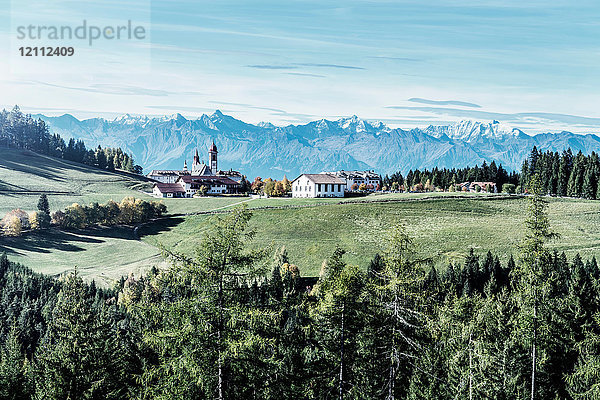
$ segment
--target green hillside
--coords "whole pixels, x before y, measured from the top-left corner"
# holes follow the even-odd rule
[[[52,212],[74,203],[87,204],[93,202],[103,203],[112,199],[118,202],[129,195],[149,200],[153,198],[144,193],[151,191],[151,184],[144,179],[125,173],[103,171],[89,166],[42,155],[25,150],[8,149],[0,147],[0,218],[7,212],[18,207],[28,212],[36,209],[39,196],[43,193],[47,194]],[[167,206],[169,213],[189,213],[213,210],[243,201],[248,198],[233,197],[227,198],[180,199],[162,199]]]
[[[389,227],[398,222],[404,224],[423,256],[433,257],[442,268],[449,261],[462,261],[471,246],[481,254],[491,250],[506,258],[510,253],[514,253],[523,234],[523,226],[528,200],[519,197],[507,198],[476,196],[461,198],[434,195],[434,198],[396,202],[370,202],[363,204],[336,204],[311,207],[278,209],[255,209],[250,226],[256,232],[252,244],[256,246],[286,246],[291,260],[299,266],[304,275],[317,275],[323,260],[329,256],[338,245],[347,250],[348,260],[365,268],[376,253],[382,250],[381,244]],[[585,257],[593,255],[600,257],[600,232],[595,228],[600,222],[599,202],[594,201],[563,199],[550,199],[549,215],[552,227],[562,236],[549,245],[554,249],[566,252],[569,257],[578,252]],[[151,226],[139,231],[145,242],[155,245],[159,243],[183,252],[191,251],[209,225],[212,217],[207,215],[187,216],[182,223],[163,222],[171,226]],[[248,202],[251,207],[257,204],[265,205],[265,199]],[[401,199],[406,195],[398,194],[394,198]],[[386,201],[393,196],[385,196]]]
[[[124,173],[115,173],[101,170],[81,164],[42,155],[25,150],[0,148],[0,216],[15,208],[20,208],[27,211],[35,210],[40,194],[44,193],[48,195],[52,211],[62,209],[75,202],[81,203],[102,202],[112,199],[118,201],[127,196],[138,196],[142,195],[138,190],[148,190],[150,186],[146,181]]]
[[[130,228],[117,227],[72,232],[48,231],[27,234],[20,238],[0,238],[0,252],[6,252],[13,259],[41,272],[53,275],[78,267],[83,276],[106,284],[131,272],[138,274],[147,268],[164,265],[157,246],[162,245],[183,252],[192,251],[211,222],[212,215],[179,215],[226,209],[244,202],[255,211],[250,226],[256,231],[252,246],[286,246],[292,262],[298,264],[305,275],[317,275],[322,263],[338,245],[347,250],[349,261],[365,267],[374,254],[381,251],[387,230],[398,221],[405,225],[423,256],[432,256],[441,267],[449,261],[461,261],[471,246],[480,254],[492,250],[506,258],[521,240],[527,202],[524,198],[479,194],[434,193],[430,194],[398,194],[376,195],[355,199],[251,199],[244,197],[185,199],[164,199],[171,217],[160,222],[144,226],[136,233]],[[35,210],[40,193],[48,194],[52,210],[61,209],[73,203],[105,202],[110,199],[118,201],[127,196],[151,199],[145,192],[150,187],[144,180],[125,174],[104,172],[97,169],[24,151],[0,149],[0,214],[19,207],[27,211]],[[549,212],[552,227],[562,236],[550,246],[571,256],[580,251],[583,257],[600,256],[600,232],[594,228],[600,224],[600,202],[583,200],[551,198]]]
[[[39,196],[43,193],[47,194],[52,212],[75,203],[85,204],[93,202],[104,203],[111,199],[118,201],[130,195],[148,200],[153,199],[144,193],[152,187],[144,179],[123,173],[103,171],[95,168],[23,150],[0,148],[0,219],[10,210],[20,208],[28,212],[36,209]],[[143,270],[164,264],[157,248],[137,239],[132,229],[118,227],[74,232],[62,232],[54,230],[26,234],[18,238],[0,237],[0,252],[6,252],[12,260],[22,263],[37,271],[53,275],[67,272],[77,266],[83,276],[105,285],[131,272],[138,274]],[[164,199],[170,212],[195,212],[211,210],[237,203],[247,198],[207,198],[203,199]]]

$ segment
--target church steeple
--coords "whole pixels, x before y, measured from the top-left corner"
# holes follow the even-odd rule
[[[186,172],[188,171],[187,160],[184,160],[184,164],[183,171]]]
[[[210,168],[215,175],[218,171],[217,166],[217,155],[218,153],[217,148],[213,140],[212,144],[209,149],[209,164]]]

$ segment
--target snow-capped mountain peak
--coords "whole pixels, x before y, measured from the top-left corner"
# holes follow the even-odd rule
[[[250,124],[218,112],[190,121],[178,114],[172,116],[151,118],[127,114],[112,120],[93,118],[81,121],[73,117],[40,117],[49,123],[50,130],[66,138],[83,139],[88,145],[118,146],[133,154],[135,159],[146,169],[178,169],[197,149],[205,154],[214,139],[218,147],[223,167],[241,171],[249,177],[260,176],[280,177],[285,173],[289,176],[328,170],[374,169],[382,174],[418,168],[447,167],[461,167],[494,161],[510,170],[518,170],[534,145],[543,151],[549,150],[560,151],[568,147],[575,151],[600,151],[600,137],[593,135],[576,135],[568,132],[539,134],[530,136],[517,129],[497,121],[486,122],[464,121],[446,126],[430,126],[426,129],[416,128],[408,130],[390,128],[382,122],[370,122],[355,116],[333,120],[322,119],[300,125],[276,126],[268,123]]]
[[[112,122],[126,125],[141,124],[146,123],[149,119],[149,117],[145,115],[134,115],[127,113],[122,115],[115,118]]]
[[[464,141],[468,143],[475,142],[484,139],[496,139],[496,140],[518,135],[524,133],[520,130],[495,120],[487,123],[470,120],[463,120],[453,125],[437,126],[430,125],[423,131],[429,135],[438,138],[446,136],[450,139]]]

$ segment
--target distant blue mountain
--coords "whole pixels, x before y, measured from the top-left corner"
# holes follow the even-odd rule
[[[251,179],[256,176],[280,178],[285,174],[291,178],[300,174],[333,170],[372,169],[382,174],[418,168],[447,167],[461,167],[495,161],[510,170],[518,170],[534,145],[541,150],[561,151],[570,147],[574,152],[581,151],[588,153],[600,151],[600,137],[593,135],[580,135],[567,132],[538,134],[531,136],[495,121],[488,123],[465,121],[450,126],[430,126],[424,129],[415,128],[411,130],[393,129],[380,122],[369,122],[354,116],[333,121],[323,119],[303,125],[275,126],[269,123],[249,124],[217,111],[211,115],[204,115],[191,121],[178,114],[157,118],[126,115],[110,120],[95,118],[81,121],[68,114],[57,117],[38,116],[48,123],[52,131],[66,138],[83,139],[88,145],[117,146],[133,153],[135,160],[147,171],[154,169],[180,169],[186,159],[189,163],[196,147],[205,158],[210,144],[214,139],[219,149],[219,168],[239,170]]]

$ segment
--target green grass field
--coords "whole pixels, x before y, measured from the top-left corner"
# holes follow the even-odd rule
[[[126,174],[108,172],[80,164],[41,155],[25,150],[0,148],[0,218],[12,209],[19,208],[29,212],[35,210],[40,194],[47,193],[52,211],[64,208],[74,203],[87,204],[94,202],[104,203],[109,200],[121,201],[124,197],[133,196],[148,200],[162,200],[167,205],[169,213],[190,213],[213,210],[249,199],[245,197],[233,197],[186,199],[156,199],[144,193],[151,191],[151,184],[142,179]]]
[[[84,279],[95,280],[100,286],[108,286],[122,276],[126,276],[131,272],[137,276],[153,266],[161,267],[165,265],[158,249],[135,238],[132,229],[119,227],[88,230],[79,232],[65,232],[53,229],[43,232],[30,233],[18,238],[0,238],[0,253],[5,251],[12,261],[19,262],[39,272],[55,276],[73,271],[75,266]]]
[[[62,209],[75,202],[86,204],[94,201],[105,202],[111,199],[118,201],[127,196],[136,195],[142,195],[138,190],[147,190],[150,186],[144,181],[125,174],[111,173],[79,164],[37,154],[23,150],[0,148],[0,216],[15,208],[20,208],[26,211],[31,211],[36,209],[38,199],[41,193],[47,193],[52,211]]]
[[[255,208],[250,226],[256,233],[251,245],[256,247],[285,245],[292,261],[297,264],[304,275],[317,275],[324,259],[339,245],[347,251],[347,261],[365,267],[376,252],[382,251],[388,230],[396,223],[402,223],[414,239],[416,248],[422,256],[433,257],[439,266],[443,267],[450,261],[461,261],[472,246],[481,255],[491,249],[505,259],[513,252],[516,256],[518,242],[522,239],[527,200],[522,198],[497,199],[490,197],[455,198],[440,196],[435,199],[384,203],[372,202],[365,204],[336,204],[311,207],[261,210]],[[600,222],[600,202],[579,200],[550,199],[549,213],[552,227],[562,236],[550,244],[553,249],[564,251],[571,257],[578,252],[584,257],[600,256],[600,232],[596,228]],[[163,227],[156,226],[141,230],[144,242],[154,245],[161,244],[182,252],[191,252],[209,226],[213,217],[208,215],[186,216],[183,222],[175,224],[165,221]],[[269,200],[251,200],[248,206],[268,205]],[[393,195],[398,199],[405,195]],[[280,200],[275,200],[272,204],[279,204]]]
[[[395,224],[402,223],[415,241],[415,246],[421,255],[432,257],[441,268],[451,261],[461,261],[472,246],[480,255],[491,249],[505,258],[515,252],[522,237],[527,200],[523,198],[481,194],[434,193],[430,194],[387,194],[345,199],[251,199],[244,197],[214,197],[194,199],[163,199],[169,210],[170,218],[141,228],[136,236],[131,228],[96,229],[78,232],[62,232],[55,230],[27,234],[20,238],[0,238],[0,252],[4,251],[13,259],[41,272],[54,275],[70,271],[77,265],[82,275],[103,285],[131,272],[138,274],[149,267],[166,265],[159,255],[158,245],[163,245],[181,252],[192,252],[215,216],[190,214],[211,211],[222,211],[243,203],[254,211],[250,225],[256,234],[250,246],[274,248],[285,245],[292,261],[298,265],[304,275],[317,275],[323,262],[338,245],[347,250],[347,261],[366,267],[373,255],[382,251],[388,230]],[[47,193],[53,211],[74,203],[104,202],[110,199],[118,201],[127,196],[153,199],[142,191],[149,189],[148,183],[129,175],[112,173],[24,151],[0,149],[0,215],[16,207],[29,211],[35,210],[40,193]],[[600,202],[568,199],[550,199],[549,213],[552,226],[560,235],[550,246],[571,256],[578,252],[584,257],[600,256]]]

